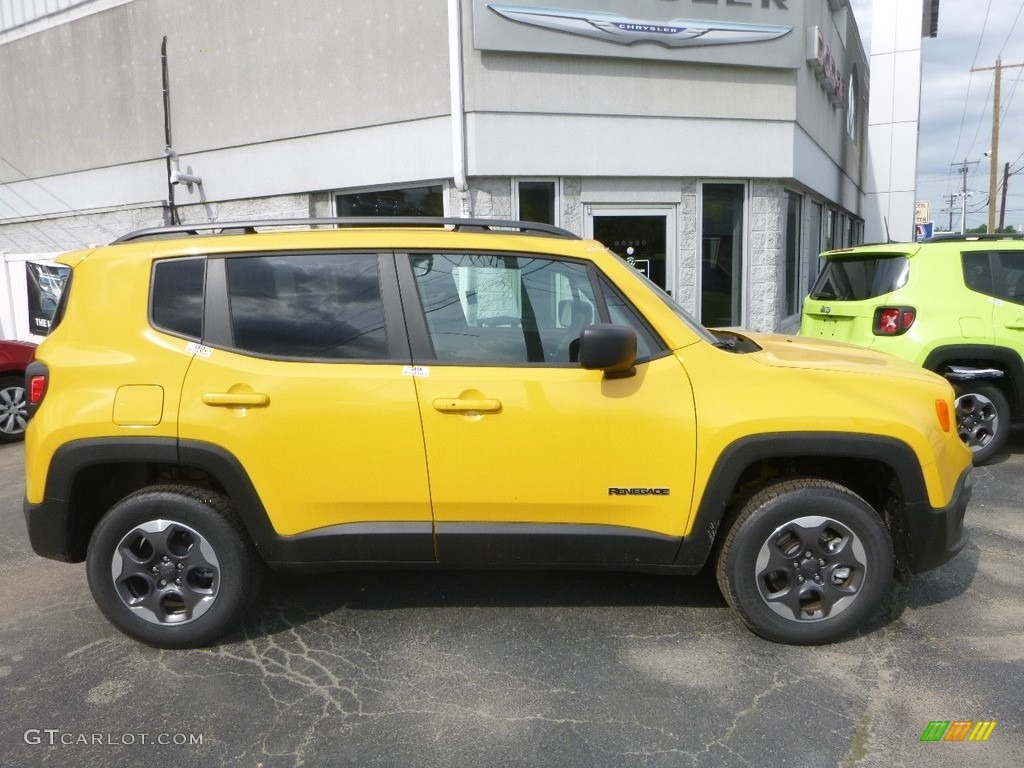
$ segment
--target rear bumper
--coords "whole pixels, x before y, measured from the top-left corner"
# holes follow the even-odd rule
[[[37,505],[31,504],[25,497],[23,506],[29,540],[33,550],[38,556],[68,562],[75,562],[82,559],[71,556],[68,545],[69,541],[67,525],[66,505],[46,501]]]
[[[971,467],[968,467],[959,478],[950,503],[944,508],[932,508],[927,503],[908,505],[902,556],[903,565],[912,573],[919,573],[939,567],[954,557],[966,545],[968,538],[964,525],[965,512],[972,493]]]

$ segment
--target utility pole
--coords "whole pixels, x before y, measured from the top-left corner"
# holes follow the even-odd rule
[[[1001,196],[1001,202],[998,231],[1003,232],[1004,230],[1007,192],[1009,176],[1009,162],[1007,162],[1004,167],[1002,191]]]
[[[949,223],[947,229],[948,232],[952,232],[953,220],[953,206],[957,196],[955,193],[948,195],[947,209],[949,214]]]
[[[970,194],[967,189],[967,176],[970,165],[978,164],[978,161],[972,161],[968,162],[965,158],[962,164],[960,164],[959,172],[962,176],[962,191],[958,194],[962,199],[962,205],[961,226],[960,233],[965,235],[966,229],[967,199]],[[951,210],[950,229],[952,231],[952,212]]]
[[[1024,63],[1003,66],[1001,58],[997,58],[994,67],[976,68],[971,69],[970,72],[994,71],[993,111],[990,178],[988,223],[987,221],[987,230],[990,234],[995,231],[996,196],[998,171],[998,153],[1001,98],[1001,77],[1002,69],[1019,68],[1024,67]]]

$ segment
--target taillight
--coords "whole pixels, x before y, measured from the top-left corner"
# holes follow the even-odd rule
[[[29,404],[37,407],[45,395],[47,380],[45,375],[35,375],[30,378],[29,383]]]
[[[38,409],[45,396],[47,391],[49,372],[48,367],[37,359],[27,366],[25,377],[26,405],[27,416],[32,417]]]
[[[875,310],[873,329],[874,335],[889,336],[901,335],[911,328],[916,318],[916,309],[912,307],[902,306],[894,307],[880,307]]]

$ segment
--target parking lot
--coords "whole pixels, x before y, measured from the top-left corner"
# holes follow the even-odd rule
[[[239,631],[207,650],[161,651],[138,644],[114,630],[93,605],[83,567],[39,559],[29,549],[21,510],[23,450],[19,444],[0,449],[0,765],[352,766],[899,766],[1024,765],[1024,572],[1019,555],[1024,547],[1024,433],[1016,432],[1009,452],[975,473],[974,500],[968,514],[971,543],[954,561],[896,590],[885,614],[854,639],[828,647],[800,648],[770,644],[749,633],[725,605],[712,579],[564,572],[364,572],[272,580]],[[986,742],[921,742],[929,722],[995,721]]]

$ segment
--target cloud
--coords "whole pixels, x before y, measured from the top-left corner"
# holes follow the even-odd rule
[[[975,193],[969,200],[968,228],[986,223],[991,160],[983,155],[991,147],[994,71],[970,71],[994,67],[997,57],[1002,59],[1000,138],[996,171],[1001,180],[1005,163],[1012,164],[1006,222],[1024,231],[1024,67],[1014,65],[1024,64],[1024,4],[1019,0],[944,0],[940,5],[937,38],[922,40],[922,87],[919,133],[917,197],[931,202],[938,223],[948,225],[948,216],[939,216],[952,194],[960,190],[964,180],[958,170],[965,160],[969,163],[968,188]],[[872,0],[850,0],[869,54]],[[955,202],[954,228],[959,225],[960,202]]]

